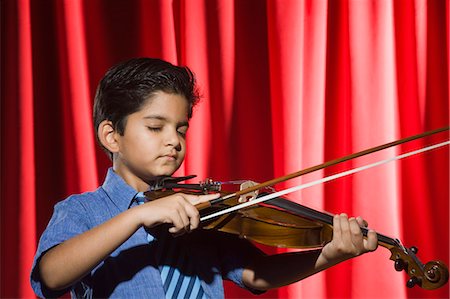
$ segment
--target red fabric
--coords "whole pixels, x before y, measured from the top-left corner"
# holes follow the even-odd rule
[[[218,180],[249,179],[261,182],[361,150],[449,124],[450,60],[449,0],[381,1],[248,0],[244,1],[214,0],[173,1],[45,0],[6,0],[1,2],[2,25],[1,152],[1,297],[34,297],[28,277],[37,242],[51,215],[53,205],[70,194],[95,189],[103,179],[110,162],[105,154],[96,146],[91,118],[93,98],[98,81],[108,68],[119,61],[136,56],[151,56],[190,66],[197,75],[204,99],[195,110],[188,136],[188,155],[178,174],[197,174],[199,179],[210,177]],[[406,246],[417,245],[422,262],[437,259],[449,264],[449,146],[290,195],[293,200],[335,213],[344,212],[365,217],[372,227],[383,234],[401,239]],[[438,290],[405,289],[406,275],[395,272],[387,250],[380,248],[375,252],[346,262],[296,284],[267,292],[262,298],[449,298],[448,285]],[[280,189],[448,139],[448,132],[414,142],[280,184]],[[251,297],[248,293],[226,282],[226,296],[230,298]],[[270,254],[285,250],[262,247]]]

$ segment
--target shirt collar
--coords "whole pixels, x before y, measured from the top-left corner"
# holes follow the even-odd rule
[[[125,211],[129,206],[132,199],[136,196],[138,192],[124,181],[119,175],[115,173],[111,166],[108,170],[105,180],[102,186],[108,196],[121,211]]]

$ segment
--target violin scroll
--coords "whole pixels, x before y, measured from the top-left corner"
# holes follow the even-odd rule
[[[401,246],[390,248],[391,254],[390,259],[394,261],[394,266],[397,271],[405,271],[410,278],[406,284],[409,289],[417,285],[424,289],[431,290],[436,289],[444,285],[448,282],[449,274],[447,266],[441,261],[431,261],[425,264],[422,264],[416,255],[418,250],[416,247],[406,248],[400,245]]]
[[[447,283],[449,277],[449,273],[446,265],[441,261],[429,261],[425,266],[425,276],[428,282],[432,283],[437,288]]]

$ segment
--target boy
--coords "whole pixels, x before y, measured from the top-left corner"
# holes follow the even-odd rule
[[[364,240],[360,228],[363,219],[348,219],[345,214],[334,216],[333,240],[320,250],[267,256],[247,241],[231,235],[215,231],[195,230],[199,225],[199,214],[194,205],[217,198],[220,194],[196,195],[179,193],[141,204],[139,199],[156,176],[172,175],[182,163],[185,153],[185,138],[193,107],[198,100],[194,76],[188,68],[178,67],[159,59],[139,58],[124,62],[109,70],[101,81],[97,90],[94,107],[94,121],[99,143],[109,153],[113,163],[102,186],[92,192],[71,196],[55,206],[54,214],[40,240],[31,275],[31,282],[36,294],[42,297],[59,296],[70,290],[73,297],[172,298],[220,298],[224,296],[222,278],[228,279],[254,293],[258,293],[297,281],[350,258],[377,249],[376,233],[371,230]]]

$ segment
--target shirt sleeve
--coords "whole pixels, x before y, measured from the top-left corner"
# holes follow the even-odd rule
[[[52,248],[65,241],[90,229],[89,218],[89,213],[75,195],[55,205],[54,211],[47,227],[41,236],[35,256],[31,272],[31,285],[35,293],[41,298],[58,297],[62,295],[68,291],[68,289],[59,291],[51,291],[43,285],[39,272],[39,261],[46,252]]]
[[[243,282],[242,277],[243,271],[248,264],[256,257],[265,255],[266,254],[248,240],[240,238],[235,235],[224,233],[219,233],[219,255],[221,258],[221,266],[223,278],[231,281],[240,287],[248,290],[256,294],[260,294],[265,292],[248,288]]]

